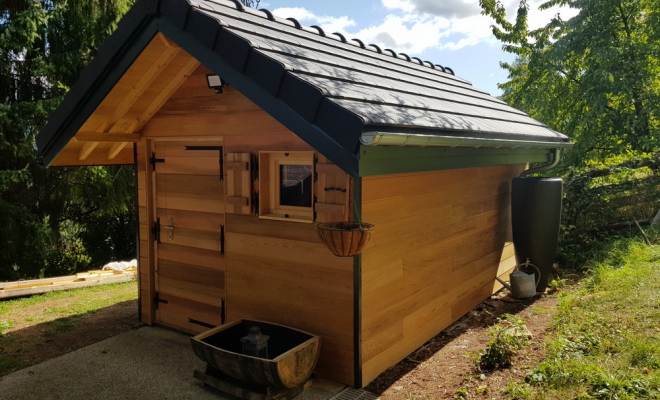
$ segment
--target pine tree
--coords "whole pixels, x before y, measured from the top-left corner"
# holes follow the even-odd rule
[[[132,4],[132,0],[10,0],[0,3],[0,280],[27,278],[64,273],[87,267],[90,261],[99,263],[110,257],[135,253],[134,224],[129,217],[133,213],[132,169],[124,167],[55,168],[47,169],[40,164],[34,140],[50,113],[55,109],[86,64],[93,58],[98,47],[115,28],[118,21]],[[99,221],[111,226],[119,225],[127,231],[119,237],[94,229]],[[108,251],[90,256],[84,247],[105,242]],[[123,247],[113,246],[113,242],[121,242]]]

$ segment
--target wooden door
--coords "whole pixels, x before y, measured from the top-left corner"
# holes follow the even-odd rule
[[[224,249],[223,250],[225,210],[222,163],[222,142],[172,141],[155,141],[153,155],[156,217],[156,225],[159,230],[156,240],[156,314],[157,322],[194,332],[201,332],[224,323],[224,301],[226,297]]]

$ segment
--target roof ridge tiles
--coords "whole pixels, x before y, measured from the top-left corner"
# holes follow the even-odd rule
[[[474,93],[473,97],[481,98],[488,97],[486,100],[498,103],[503,103],[496,98],[492,98],[488,93],[473,86],[468,82],[462,79],[458,80],[449,74],[437,74],[438,68],[431,69],[428,65],[423,67],[416,62],[409,63],[409,67],[416,67],[418,68],[400,69],[394,68],[400,65],[389,63],[380,65],[380,61],[385,61],[378,57],[374,57],[377,52],[373,50],[374,56],[371,56],[363,52],[342,48],[340,49],[355,53],[363,57],[369,58],[373,62],[365,62],[370,66],[398,72],[413,77],[417,76],[412,71],[417,71],[421,72],[421,67],[430,75],[426,78],[436,82],[439,84],[457,87],[461,87]],[[275,37],[267,36],[258,33],[253,30],[246,30],[237,25],[244,23],[249,25],[249,21],[240,21],[230,14],[225,14],[221,11],[213,8],[199,7],[202,10],[218,15],[225,15],[230,18],[233,18],[234,24],[230,24],[229,28],[233,30],[244,31],[248,34],[277,40],[285,44],[291,44],[282,41]],[[258,45],[255,45],[254,41],[250,40],[250,43],[261,50],[267,50]],[[303,36],[299,36],[300,39],[307,40],[311,40],[311,38]],[[223,0],[207,0],[213,3]],[[446,68],[439,65],[435,65],[442,70]],[[314,32],[308,32],[319,37],[322,37]],[[322,53],[331,54],[326,51],[318,50]],[[262,25],[262,27],[272,29],[267,25]],[[435,69],[436,73],[429,73]],[[352,47],[360,47],[357,45],[352,45]],[[396,57],[400,60],[403,61],[400,57]],[[386,57],[390,59],[395,57]],[[277,50],[273,52],[279,53]],[[345,56],[340,57],[345,58]]]
[[[432,76],[443,77],[471,86],[474,90],[488,95],[488,93],[472,86],[470,82],[451,73],[446,72],[446,70],[454,71],[450,68],[434,68],[430,66],[431,62],[427,65],[415,62],[406,63],[406,67],[413,70],[421,72],[430,73]],[[272,15],[270,11],[263,9],[255,10],[251,8],[245,8],[243,12],[261,18],[287,26],[296,28],[293,22],[288,19],[273,16],[273,19],[263,16]],[[353,47],[364,48],[357,44],[352,43],[354,40],[348,40],[339,32],[324,36],[319,34],[318,30],[301,25],[301,30],[319,37],[330,38],[336,41],[351,45]],[[198,0],[204,2],[216,4],[225,7],[229,10],[237,12],[236,8],[231,6],[233,0]],[[217,14],[223,15],[223,11],[198,6],[198,8]],[[365,46],[364,49],[373,53],[382,54],[368,46]],[[391,58],[403,61],[398,55],[387,58]],[[399,53],[406,56],[406,61],[411,61],[412,59],[403,53]],[[401,67],[405,65],[395,63],[392,65]],[[227,14],[230,17],[235,18],[237,17]],[[362,42],[358,38],[356,41]],[[332,36],[336,35],[339,39]],[[363,51],[361,54],[366,56]],[[192,0],[187,1],[194,2]],[[373,59],[378,60],[378,58]]]
[[[191,6],[205,9],[200,7],[200,3],[209,2],[237,10],[243,12],[247,12],[251,14],[271,21],[280,23],[297,29],[316,34],[320,37],[326,37],[338,40],[327,35],[320,27],[313,25],[309,27],[304,26],[294,18],[281,18],[276,16],[270,11],[264,8],[254,10],[245,6],[238,0],[189,0]],[[424,61],[417,57],[410,57],[403,53],[398,53],[405,56],[407,61],[414,65],[419,65],[435,71],[439,71],[445,74],[456,76],[452,68],[447,67],[435,68],[436,64],[430,61]],[[338,35],[341,42],[351,44],[350,41],[354,41],[359,43],[359,48],[381,54],[387,55],[376,44],[365,44],[360,38],[353,38],[349,41],[346,40],[343,34],[336,32],[332,35]],[[395,51],[391,50],[389,55],[393,58],[400,59]],[[369,49],[370,45],[375,49]]]
[[[363,51],[352,50],[344,47],[336,47],[345,51],[353,52],[357,55],[370,59],[369,65],[387,69],[411,76],[418,76],[412,72],[423,72],[429,75],[425,78],[434,80],[440,84],[461,87],[479,94],[491,97],[488,93],[473,86],[467,81],[463,79],[447,73],[439,73],[438,68],[433,69],[427,66],[422,66],[415,62],[407,63],[399,57],[397,57],[400,61],[392,63],[391,60],[385,64],[380,64],[387,61],[377,56],[376,50],[370,50],[373,55],[367,54]],[[233,25],[244,23],[249,25],[252,21],[244,20],[230,13],[237,12],[233,7],[227,7],[228,13],[213,8],[199,7],[201,10],[209,12],[216,15],[223,15],[228,17],[235,21],[230,28],[241,31],[246,31],[239,26],[232,26]],[[300,34],[295,34],[297,30],[293,32],[286,32],[289,36],[303,40],[313,41],[312,37]],[[249,29],[245,32],[252,35],[277,39],[277,37],[265,36]],[[310,28],[302,30],[318,38],[322,37]],[[277,32],[275,27],[267,24],[259,24],[263,28]],[[326,41],[321,40],[317,42],[333,47]],[[224,0],[206,0],[212,3],[217,3]],[[351,47],[358,48],[357,44],[349,43]],[[258,12],[251,9],[247,9],[252,14]],[[274,17],[282,21],[293,22]],[[404,63],[406,68],[395,68],[405,66],[400,63]],[[436,65],[443,71],[443,66]],[[283,25],[288,25],[294,27],[285,22]],[[385,58],[391,59],[395,57],[387,57]],[[333,39],[338,42],[342,40]],[[341,34],[335,33],[338,37]],[[497,100],[493,97],[492,101]],[[286,31],[278,31],[281,33]]]

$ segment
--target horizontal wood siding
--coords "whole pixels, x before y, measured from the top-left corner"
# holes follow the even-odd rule
[[[212,72],[207,68],[201,65],[159,109],[140,131],[142,137],[177,138],[198,136],[257,135],[261,134],[265,135],[282,134],[295,137],[290,131],[232,87],[226,86],[221,95],[207,87],[206,74]]]
[[[495,283],[495,276],[505,274],[515,263],[510,236],[510,181],[524,169],[524,165],[515,165],[442,171],[363,178],[362,203],[363,220],[376,226],[371,240],[362,256],[362,346],[363,384],[367,384],[383,371],[405,357],[426,341],[476,306],[501,286]]]
[[[158,313],[164,323],[192,331],[205,330],[191,322],[190,318],[208,323],[208,316],[219,313],[218,293],[226,293],[225,303],[227,322],[243,318],[255,318],[291,326],[321,335],[321,354],[317,370],[320,376],[348,384],[353,384],[353,260],[336,258],[322,245],[315,232],[315,225],[258,219],[252,207],[241,208],[249,215],[230,214],[238,208],[228,199],[237,197],[234,177],[227,179],[238,161],[244,162],[261,151],[314,151],[311,147],[229,85],[220,95],[207,88],[205,74],[211,71],[202,66],[193,73],[142,128],[139,135],[155,142],[156,157],[167,160],[157,164],[152,186],[157,194],[149,205],[149,182],[140,196],[142,210],[152,209],[153,219],[142,218],[142,230],[146,235],[154,218],[159,217],[164,228],[172,217],[175,227],[173,242],[169,241],[166,230],[162,229],[157,252],[160,263],[158,271],[159,297],[169,303],[159,303]],[[324,190],[323,203],[340,208],[323,208],[324,218],[345,219],[353,205],[344,203],[350,194],[349,177],[318,153],[322,168],[316,190]],[[197,150],[199,157],[184,159],[181,144],[198,145],[221,137],[224,154],[224,181],[212,179],[219,166]],[[213,232],[221,219],[225,220],[225,257],[218,257],[213,252],[219,244],[220,236]],[[141,157],[143,171],[149,170],[148,152]],[[223,276],[213,274],[213,267],[226,272]],[[250,180],[251,190],[259,189],[258,182]],[[252,192],[241,186],[241,198]],[[227,156],[232,154],[241,154],[240,161]],[[325,186],[341,189],[337,191],[325,191]],[[147,182],[147,175],[143,172],[140,179]],[[144,253],[145,266],[149,255]]]
[[[290,326],[316,334],[321,337],[321,352],[316,372],[321,377],[347,384],[353,384],[353,260],[334,257],[322,244],[316,233],[314,224],[309,224],[261,219],[252,210],[252,215],[226,214],[227,310],[227,321],[231,322],[243,318],[259,319]],[[260,132],[253,134],[237,134],[225,136],[225,152],[257,155],[259,151],[313,151],[311,147],[290,132],[285,133],[265,127]],[[318,153],[319,163],[327,163],[328,167],[334,174],[332,184],[346,190],[330,199],[340,202],[347,194],[347,174],[332,169],[333,165]],[[319,177],[315,191],[325,191],[326,180]],[[259,182],[253,182],[254,188],[259,189]]]
[[[317,237],[314,225],[308,224],[262,220],[257,217],[227,214],[227,311],[228,323],[243,318],[259,319],[290,326],[321,336],[321,353],[316,372],[322,377],[348,384],[353,383],[353,258],[335,258]]]

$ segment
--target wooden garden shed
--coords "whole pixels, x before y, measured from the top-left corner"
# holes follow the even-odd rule
[[[301,26],[295,19],[279,19],[266,10],[244,9],[237,0],[138,0],[48,121],[36,141],[45,163],[51,166],[132,164],[136,167],[139,208],[139,257],[140,319],[147,324],[160,324],[193,333],[242,318],[261,319],[320,334],[322,346],[317,375],[361,388],[500,288],[494,280],[516,264],[510,239],[510,182],[532,162],[550,162],[558,149],[569,145],[567,138],[473,86],[446,67],[314,27]],[[344,258],[332,256],[316,235],[316,223],[359,219],[376,225],[371,241],[361,255]]]

